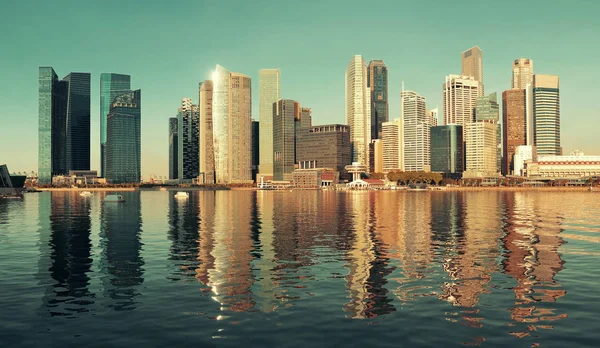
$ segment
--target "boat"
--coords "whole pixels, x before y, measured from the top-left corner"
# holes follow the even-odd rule
[[[120,203],[125,201],[122,195],[112,194],[108,194],[110,195],[106,195],[104,199],[104,202],[115,202]]]
[[[175,198],[180,199],[185,199],[189,198],[189,193],[180,191],[181,192],[177,192],[174,196]]]
[[[89,191],[82,191],[80,194],[80,196],[84,197],[88,197],[92,196],[92,193]]]

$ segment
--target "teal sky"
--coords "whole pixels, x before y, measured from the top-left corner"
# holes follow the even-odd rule
[[[427,108],[441,107],[442,84],[446,75],[460,72],[460,53],[476,44],[483,50],[485,93],[500,92],[510,88],[511,61],[519,57],[534,59],[535,73],[560,75],[562,144],[565,154],[578,147],[588,154],[600,155],[597,99],[600,94],[600,21],[600,1],[590,0],[566,1],[469,0],[377,1],[326,0],[280,1],[255,0],[183,1],[47,1],[3,0],[0,5],[0,70],[3,81],[0,88],[0,163],[7,163],[11,171],[37,170],[38,66],[52,66],[61,79],[70,72],[90,72],[92,76],[91,133],[91,169],[99,169],[99,76],[103,71],[132,75],[132,89],[142,89],[142,173],[144,180],[151,174],[168,175],[168,118],[175,115],[182,97],[198,98],[198,82],[209,78],[216,64],[250,76],[253,84],[253,118],[258,120],[258,70],[262,68],[281,68],[281,97],[300,101],[302,105],[313,108],[313,124],[345,123],[344,76],[346,67],[353,54],[362,54],[366,60],[383,59],[389,69],[390,119],[400,117],[400,84],[427,97]]]

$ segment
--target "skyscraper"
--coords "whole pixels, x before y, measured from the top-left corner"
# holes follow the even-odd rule
[[[403,166],[405,171],[430,171],[430,154],[429,150],[430,142],[430,129],[428,116],[426,113],[426,98],[412,91],[401,91],[401,103],[403,127],[404,155],[404,162]]]
[[[278,181],[291,181],[295,163],[295,149],[296,131],[295,126],[296,122],[295,117],[299,112],[300,104],[293,100],[280,100],[273,104],[273,170],[274,168],[273,180]]]
[[[371,101],[370,92],[367,86],[367,68],[364,60],[361,55],[355,55],[348,64],[345,77],[346,103],[346,122],[350,127],[350,133],[352,153],[352,161],[362,163],[368,167],[369,163],[369,144],[371,140]]]
[[[213,104],[213,140],[215,156],[216,183],[222,184],[235,183],[252,183],[251,172],[251,80],[248,76],[237,73],[232,73],[218,64],[214,73]]]
[[[191,98],[183,98],[177,114],[178,124],[178,171],[179,179],[191,180],[197,178],[199,174],[199,128],[200,118],[198,105],[192,104]]]
[[[475,46],[463,52],[461,61],[462,65],[462,75],[466,76],[470,76],[474,78],[474,80],[479,82],[478,96],[484,96],[483,70],[482,51],[478,46]]]
[[[479,82],[472,77],[466,76],[450,75],[446,77],[446,81],[443,85],[444,125],[454,124],[465,125],[474,121],[474,112],[476,105],[476,101],[479,94]]]
[[[110,110],[111,103],[117,96],[130,91],[130,75],[110,73],[102,73],[100,77],[100,157],[101,155],[100,163],[101,169],[100,174],[103,178],[105,175],[105,152],[104,150],[106,142],[107,132],[107,116]]]
[[[462,126],[458,125],[444,125],[431,128],[431,171],[447,174],[452,177],[457,178],[461,176],[463,171],[463,133]]]
[[[215,165],[214,156],[213,133],[213,81],[209,80],[200,83],[199,102],[199,110],[200,114],[199,129],[199,169],[200,175],[204,175],[204,183],[209,184],[213,184],[215,181]]]
[[[260,127],[259,121],[254,121],[253,119],[252,124],[252,181],[256,182],[258,172],[260,157]]]
[[[49,67],[39,67],[39,92],[38,147],[38,183],[43,184],[51,184],[52,176],[67,174],[66,147],[67,130],[66,121],[67,98],[68,82],[59,80],[53,68]]]
[[[512,68],[512,77],[511,81],[512,89],[526,89],[528,84],[530,84],[533,82],[534,68],[533,60],[525,58],[518,58],[513,61]]]
[[[179,153],[178,148],[178,119],[175,117],[171,117],[169,120],[169,179],[173,180],[179,178],[178,171],[178,166],[179,162],[178,157]]]
[[[327,168],[339,171],[341,179],[350,179],[344,167],[351,164],[350,131],[349,126],[337,124],[326,125],[310,126],[309,129],[301,133],[297,140],[296,155],[297,162],[301,169],[316,168]]]
[[[502,123],[503,131],[503,148],[502,175],[508,175],[512,174],[514,168],[513,157],[518,146],[526,145],[527,141],[526,128],[526,90],[522,89],[513,89],[504,91],[502,95],[503,111],[503,119]]]
[[[466,149],[466,170],[463,175],[469,177],[478,177],[495,176],[497,172],[497,125],[486,122],[474,122],[466,125],[465,135]]]
[[[481,96],[477,98],[475,112],[475,122],[487,122],[496,125],[497,131],[497,171],[500,172],[501,170],[501,155],[502,151],[501,136],[501,130],[499,124],[500,117],[499,112],[499,105],[497,101],[497,93],[494,92],[486,96]]]
[[[371,139],[379,139],[382,135],[382,125],[384,122],[388,122],[389,115],[388,94],[388,70],[383,60],[373,60],[369,63],[368,70],[368,74],[367,85],[370,89],[371,95]]]
[[[543,75],[535,74],[533,80],[533,111],[534,133],[534,140],[538,155],[561,155],[560,128],[560,111],[559,88],[559,76]]]
[[[113,184],[124,183],[139,183],[141,179],[141,90],[135,90],[118,96],[113,100],[107,119],[107,141],[105,146],[106,164],[106,178],[108,182]]]
[[[280,69],[261,69],[259,72],[259,98],[260,146],[261,150],[259,162],[259,172],[261,176],[273,177],[273,124],[273,104],[280,99]]]
[[[66,119],[67,132],[66,151],[67,171],[74,170],[90,170],[90,73],[70,73],[63,79],[68,85]]]
[[[403,138],[404,134],[402,118],[399,118],[392,121],[383,123],[382,126],[382,140],[383,162],[383,166],[382,171],[385,173],[392,171],[404,171],[404,142]]]
[[[436,108],[432,110],[427,110],[428,121],[431,128],[432,127],[438,126],[438,108]]]

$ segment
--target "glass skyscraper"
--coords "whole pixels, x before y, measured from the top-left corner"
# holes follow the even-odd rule
[[[181,107],[178,110],[177,122],[178,126],[178,169],[179,179],[194,179],[198,177],[199,173],[199,127],[200,117],[198,105],[193,105],[191,98],[183,98]]]
[[[67,171],[74,170],[90,170],[90,81],[91,77],[89,73],[69,73],[63,80],[68,83],[66,118],[67,135],[66,140],[66,163]]]
[[[463,126],[454,124],[452,125],[447,125],[431,127],[431,171],[444,173],[457,178],[461,176],[463,171]]]
[[[292,181],[292,174],[295,164],[295,142],[296,138],[295,119],[295,115],[299,113],[300,104],[293,100],[280,100],[273,104],[273,170],[274,168],[273,180],[278,181],[284,180],[288,181]]]
[[[117,74],[113,73],[102,73],[100,77],[100,151],[101,159],[100,163],[101,169],[101,176],[105,176],[105,154],[104,150],[107,137],[107,116],[110,111],[111,104],[116,97],[130,91],[130,75]]]
[[[388,70],[383,60],[373,60],[369,63],[368,72],[367,87],[370,87],[371,97],[371,139],[380,139],[382,135],[382,124],[389,121],[388,91]]]
[[[560,137],[560,111],[559,88],[559,76],[543,75],[535,74],[533,80],[533,106],[534,140],[538,155],[561,155],[562,151]]]
[[[482,96],[477,98],[475,110],[475,122],[480,122],[481,121],[491,123],[496,125],[497,131],[497,171],[500,172],[502,166],[501,161],[502,157],[501,156],[502,152],[501,129],[499,123],[500,118],[499,105],[497,101],[497,93],[494,92],[486,96]]]
[[[178,143],[178,119],[175,117],[171,117],[169,120],[169,179],[178,179]]]
[[[274,172],[273,167],[273,103],[277,102],[280,98],[280,69],[261,69],[259,72],[259,98],[260,146],[261,150],[259,162],[259,171],[261,176],[272,177]]]
[[[106,178],[108,182],[112,184],[129,183],[139,183],[141,178],[141,90],[136,90],[117,96],[111,104],[110,110],[107,116],[107,139],[105,147],[106,163]]]

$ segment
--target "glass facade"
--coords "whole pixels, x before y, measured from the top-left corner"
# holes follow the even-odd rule
[[[533,98],[534,140],[538,155],[561,155],[560,126],[560,111],[559,88],[558,76],[542,75],[534,75]]]
[[[178,173],[180,179],[193,179],[198,177],[199,173],[199,126],[200,118],[198,105],[193,105],[191,99],[185,97],[182,101],[182,105],[178,110]]]
[[[252,180],[256,182],[257,175],[259,167],[260,155],[260,132],[259,121],[252,121]]]
[[[296,153],[296,160],[301,169],[316,168],[327,168],[340,172],[340,179],[351,179],[344,167],[351,164],[352,160],[350,142],[350,129],[349,125],[332,124],[328,125],[311,126],[308,130],[302,132],[296,141],[297,142]]]
[[[280,69],[261,69],[259,72],[259,106],[260,138],[260,148],[262,149],[259,162],[259,170],[261,175],[269,176],[273,175],[273,112],[273,103],[277,102],[280,98]]]
[[[104,148],[106,143],[107,133],[107,116],[110,111],[110,107],[113,100],[119,95],[129,92],[131,88],[130,85],[130,75],[117,74],[113,73],[102,73],[100,77],[100,132],[101,176],[105,176],[105,157]]]
[[[475,121],[477,122],[482,121],[498,125],[500,118],[500,111],[499,105],[497,101],[497,93],[494,92],[486,96],[478,97],[476,102],[475,115]],[[497,125],[497,157],[497,171],[500,172],[502,167],[502,146],[501,127]]]
[[[431,171],[438,172],[460,176],[463,171],[463,130],[461,125],[445,125],[441,126],[431,127]]]
[[[382,135],[382,124],[389,121],[388,92],[388,69],[383,61],[384,60],[374,60],[370,62],[368,72],[368,86],[371,92],[371,139],[380,139]]]
[[[299,104],[293,100],[280,100],[273,104],[273,167],[274,171],[273,176],[273,180],[278,181],[286,180],[291,182],[295,164],[295,149],[296,131],[295,127],[296,121],[296,114],[299,113]]]
[[[230,175],[229,157],[229,88],[230,72],[222,66],[217,65],[213,77],[214,88],[213,91],[213,137],[215,164],[216,183],[227,183]]]
[[[128,183],[139,183],[141,178],[141,90],[135,90],[116,97],[111,105],[110,111],[107,117],[107,141],[105,146],[106,162],[106,178],[108,182],[113,184]]]
[[[178,179],[178,156],[179,155],[178,148],[178,119],[175,117],[171,117],[169,120],[169,179]]]
[[[359,162],[368,166],[369,162],[369,145],[371,141],[371,97],[369,89],[367,86],[367,67],[363,58],[361,55],[355,55],[348,64],[346,71],[345,83],[346,101],[346,122],[350,127],[350,133],[352,157],[352,162]]]
[[[213,132],[213,113],[212,109],[213,105],[213,81],[207,80],[199,84],[199,109],[200,113],[199,136],[199,149],[200,153],[199,158],[199,172],[204,178],[204,183],[211,184],[215,182],[215,168],[214,155]]]
[[[69,73],[63,80],[67,82],[68,87],[67,98],[66,123],[67,128],[66,147],[66,163],[67,171],[72,170],[90,170],[90,83],[91,77],[89,73]]]

